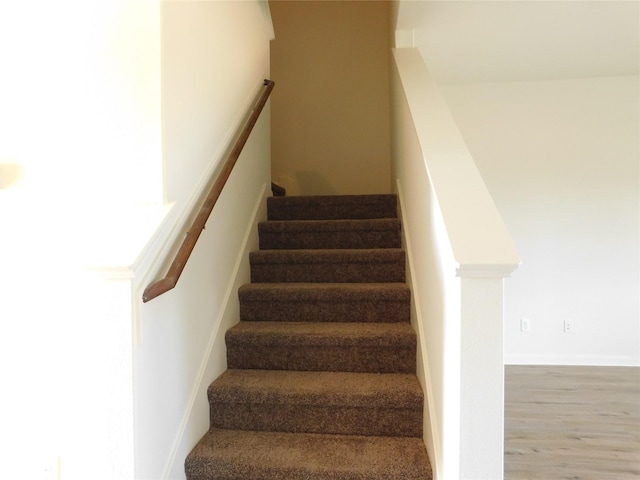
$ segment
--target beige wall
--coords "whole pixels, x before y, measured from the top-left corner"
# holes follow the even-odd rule
[[[271,72],[276,84],[272,99],[272,178],[287,188],[287,194],[341,194],[386,193],[391,191],[389,127],[389,3],[385,2],[339,1],[290,1],[270,0],[276,38],[271,44]]]

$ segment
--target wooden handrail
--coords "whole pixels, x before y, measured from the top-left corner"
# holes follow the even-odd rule
[[[259,95],[231,151],[227,157],[195,219],[188,231],[165,276],[147,286],[142,295],[143,302],[147,302],[174,288],[213,209],[220,194],[226,183],[259,116],[262,111],[275,84],[272,80],[264,80],[264,89]]]

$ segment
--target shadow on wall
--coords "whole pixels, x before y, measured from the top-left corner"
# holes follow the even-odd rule
[[[285,188],[288,196],[307,195],[335,195],[339,193],[334,185],[327,178],[317,171],[298,171],[292,174],[288,174],[277,176],[274,181],[280,186]]]

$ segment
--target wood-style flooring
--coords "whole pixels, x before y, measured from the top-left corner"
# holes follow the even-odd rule
[[[505,480],[640,480],[640,368],[626,367],[521,366],[506,366],[505,378]]]

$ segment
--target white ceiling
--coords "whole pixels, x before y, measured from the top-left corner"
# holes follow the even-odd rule
[[[466,0],[416,0],[400,2],[397,24],[397,30],[414,30],[414,40],[435,78],[444,83],[533,80],[603,76],[638,75],[640,62],[640,0]]]

